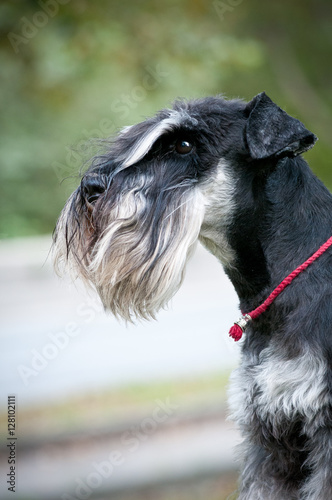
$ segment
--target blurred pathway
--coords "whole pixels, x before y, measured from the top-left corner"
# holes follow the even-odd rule
[[[135,498],[135,493],[178,483],[187,484],[194,480],[201,481],[211,478],[227,477],[235,472],[237,467],[234,458],[234,447],[240,440],[238,434],[230,423],[224,421],[221,409],[209,415],[185,418],[178,409],[173,409],[173,415],[169,415],[163,423],[158,423],[149,416],[127,423],[127,430],[112,433],[112,428],[104,433],[78,436],[74,438],[46,441],[38,443],[32,442],[30,447],[21,445],[18,464],[17,491],[20,499],[49,500],[73,500],[86,499],[101,495],[110,500],[119,494],[131,494],[130,498]],[[4,478],[7,467],[5,456],[0,454],[0,476]],[[12,497],[4,487],[1,499],[8,500]],[[160,416],[163,410],[159,406]]]
[[[100,304],[92,292],[89,296],[79,284],[75,286],[60,280],[53,272],[48,254],[51,243],[50,236],[12,241],[0,242],[0,311],[1,315],[0,394],[0,407],[5,406],[7,393],[16,393],[19,404],[31,404],[65,397],[70,395],[127,383],[179,377],[195,377],[200,374],[223,370],[236,364],[240,347],[229,339],[227,333],[230,326],[238,316],[236,294],[217,260],[200,247],[189,264],[185,281],[168,310],[160,313],[157,321],[126,327],[104,313]]]

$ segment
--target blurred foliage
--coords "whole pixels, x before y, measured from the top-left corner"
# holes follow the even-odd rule
[[[153,0],[130,1],[100,0],[94,3],[83,0],[2,0],[0,7],[0,40],[1,122],[0,155],[2,164],[0,171],[1,209],[0,238],[50,232],[68,195],[78,182],[77,173],[89,154],[83,142],[92,137],[107,137],[123,126],[137,121],[169,104],[177,97],[193,97],[222,93],[228,96],[249,99],[263,90],[289,112],[303,121],[321,140],[307,156],[314,171],[331,187],[332,171],[330,167],[332,119],[331,108],[332,3],[328,0],[302,0],[271,2],[252,0],[171,0],[166,3]]]

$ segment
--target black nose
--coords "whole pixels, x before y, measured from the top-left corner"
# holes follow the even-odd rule
[[[82,179],[81,184],[81,191],[86,201],[91,204],[95,203],[100,196],[106,189],[106,184],[104,176],[92,175],[88,175]]]

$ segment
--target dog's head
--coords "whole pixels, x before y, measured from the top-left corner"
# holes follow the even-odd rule
[[[55,261],[58,268],[65,264],[85,281],[95,286],[106,308],[127,320],[154,317],[155,313],[169,301],[181,284],[186,263],[199,238],[226,266],[231,266],[235,256],[227,237],[227,230],[235,208],[238,179],[275,163],[285,155],[294,156],[310,148],[316,139],[299,121],[289,116],[262,93],[247,104],[239,100],[225,100],[221,98],[209,98],[187,102],[177,101],[171,109],[163,110],[151,119],[124,129],[111,143],[107,152],[94,158],[90,167],[83,176],[79,186],[69,199],[58,221],[54,237]]]

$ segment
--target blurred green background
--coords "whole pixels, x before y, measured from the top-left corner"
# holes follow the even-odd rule
[[[51,233],[66,198],[78,181],[77,173],[89,154],[84,143],[90,137],[108,137],[121,127],[135,122],[168,105],[177,97],[195,97],[221,93],[231,97],[242,97],[248,100],[263,90],[289,112],[303,121],[321,140],[307,156],[314,171],[328,186],[332,186],[331,154],[332,106],[331,84],[332,74],[332,4],[330,0],[304,0],[269,2],[246,0],[207,1],[203,0],[173,0],[161,2],[155,0],[129,1],[100,0],[95,2],[83,0],[2,0],[0,7],[1,138],[0,142],[1,238]]]

